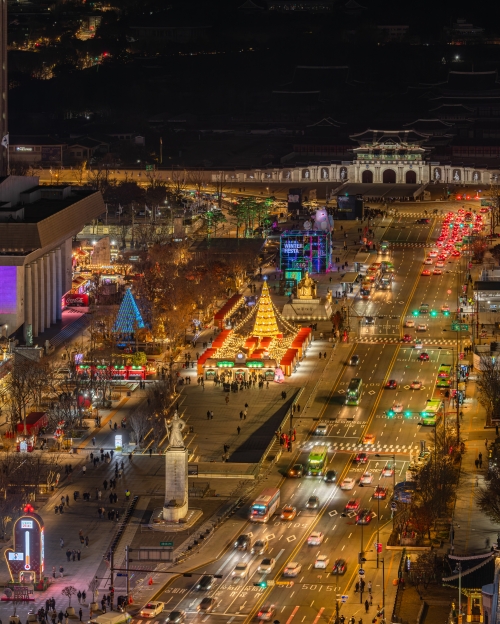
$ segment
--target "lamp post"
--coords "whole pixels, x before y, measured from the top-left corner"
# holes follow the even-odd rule
[[[376,567],[378,570],[379,566],[379,556],[378,545],[380,542],[379,525],[380,527],[380,498],[378,495],[377,500],[377,534],[376,557]],[[367,487],[371,488],[375,490],[378,486],[365,485],[360,483],[360,487]]]
[[[456,567],[454,571],[454,573],[458,573],[459,577],[459,581],[458,602],[458,624],[461,624],[461,614],[462,616],[461,609],[461,575],[462,569],[461,562],[458,562]]]

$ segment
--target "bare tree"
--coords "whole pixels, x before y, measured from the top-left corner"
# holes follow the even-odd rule
[[[481,356],[479,368],[482,374],[478,377],[477,384],[479,391],[479,401],[485,408],[487,415],[488,422],[491,423],[492,419],[500,419],[500,360],[492,358],[488,355]]]
[[[72,606],[71,605],[71,597],[77,594],[77,589],[73,586],[66,586],[61,590],[61,594],[69,599],[68,600],[68,607]]]
[[[135,442],[141,449],[146,435],[151,427],[148,410],[141,406],[128,417],[128,424],[131,428],[134,434]]]
[[[75,165],[72,169],[72,175],[75,180],[79,186],[84,185],[84,182],[88,180],[89,175],[87,169],[87,160],[82,160]]]

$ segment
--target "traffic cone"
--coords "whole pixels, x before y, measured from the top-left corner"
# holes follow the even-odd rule
[[[153,580],[151,576],[148,581],[148,585],[152,585],[153,584]]]
[[[129,595],[128,602],[129,604],[133,604],[133,596],[131,595]]]

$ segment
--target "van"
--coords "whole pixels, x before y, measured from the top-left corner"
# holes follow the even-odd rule
[[[129,624],[133,618],[127,612],[119,613],[115,612],[111,612],[96,616],[89,620],[89,624]]]

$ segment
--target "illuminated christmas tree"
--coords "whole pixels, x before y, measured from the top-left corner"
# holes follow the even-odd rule
[[[115,323],[113,327],[113,331],[122,334],[132,334],[139,329],[143,329],[145,326],[143,319],[133,295],[130,289],[127,289],[124,296],[119,309]]]
[[[265,281],[262,288],[262,292],[257,306],[256,317],[253,331],[251,335],[262,338],[265,337],[275,337],[283,332],[279,331],[273,304],[269,292],[267,281]]]

